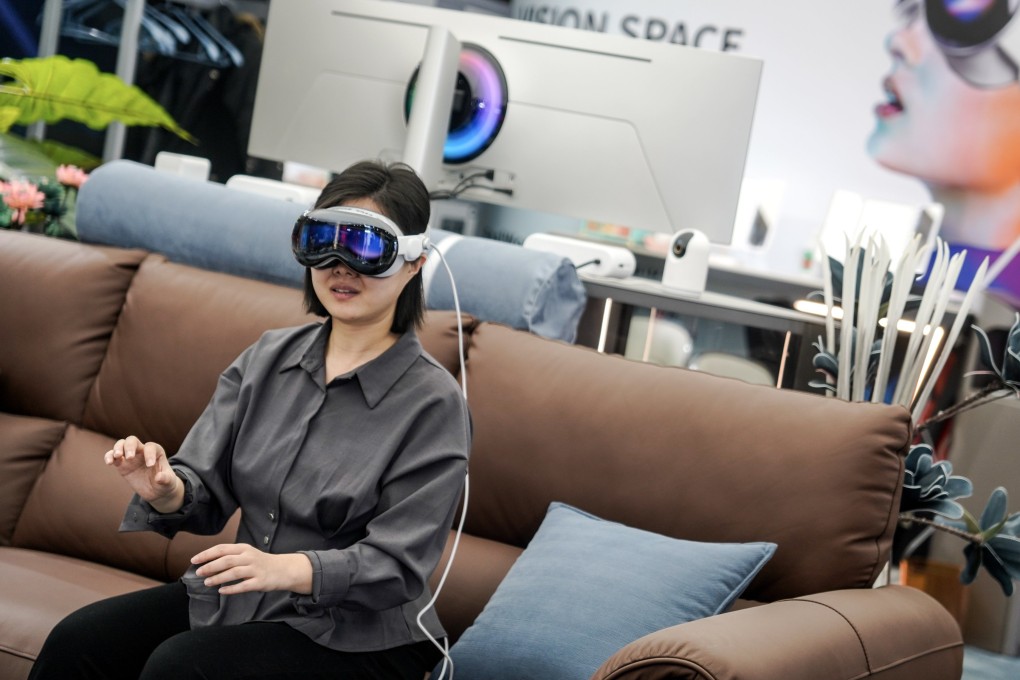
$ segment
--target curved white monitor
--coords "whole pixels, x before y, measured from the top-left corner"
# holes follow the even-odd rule
[[[381,0],[306,0],[271,3],[248,152],[261,158],[304,163],[337,171],[365,158],[401,159],[406,139],[405,100],[410,82],[423,57],[430,26],[444,26],[464,48],[489,56],[505,79],[505,110],[495,132],[461,162],[444,162],[440,170],[417,168],[440,179],[432,189],[450,189],[464,177],[488,170],[492,179],[462,194],[461,198],[670,233],[685,229],[702,230],[714,243],[730,243],[762,66],[759,59],[472,13]],[[484,63],[477,78],[488,78]]]

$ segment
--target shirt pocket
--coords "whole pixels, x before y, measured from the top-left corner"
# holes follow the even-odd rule
[[[205,579],[195,574],[196,566],[191,566],[181,578],[186,588],[189,599],[189,621],[192,629],[203,627],[218,625],[225,623],[223,601],[227,596],[219,594],[218,587],[205,585]]]

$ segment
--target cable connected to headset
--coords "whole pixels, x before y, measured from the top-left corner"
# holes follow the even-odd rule
[[[430,200],[441,200],[457,198],[461,194],[466,191],[473,188],[484,189],[497,193],[501,193],[509,196],[513,196],[513,190],[501,187],[496,187],[477,182],[477,180],[484,179],[489,181],[493,181],[495,177],[495,171],[490,169],[471,174],[460,180],[452,189],[446,190],[437,190],[430,193],[429,196]]]
[[[449,668],[449,680],[453,680],[454,664],[449,652],[449,642],[447,637],[442,644],[427,630],[422,621],[423,617],[428,610],[433,608],[446,581],[454,562],[465,522],[469,496],[469,474],[465,472],[462,507],[450,554],[433,594],[429,601],[419,612],[416,618],[416,623],[430,641],[443,655],[443,663],[438,675],[434,680],[443,680]],[[467,383],[462,318],[459,300],[452,271],[441,251],[433,246],[430,250],[438,255],[450,279],[457,324],[459,365],[464,408],[467,409]],[[466,441],[470,441],[470,419],[465,417]]]

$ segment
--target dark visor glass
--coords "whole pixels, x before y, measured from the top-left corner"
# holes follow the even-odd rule
[[[964,2],[960,0],[927,0],[925,4],[926,18],[930,28],[937,40],[945,45],[962,49],[979,47],[991,41],[1006,25],[1012,16],[1009,0],[989,0]]]
[[[398,246],[397,236],[385,230],[371,225],[323,222],[302,216],[294,228],[292,246],[297,261],[304,266],[323,268],[332,266],[338,262],[361,274],[372,276],[386,271],[394,261],[397,254]]]

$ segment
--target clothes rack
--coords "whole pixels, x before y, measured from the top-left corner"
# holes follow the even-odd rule
[[[145,0],[126,0],[124,16],[121,32],[121,39],[116,61],[116,75],[127,84],[133,84],[137,61],[138,39],[145,4]],[[59,43],[59,35],[63,12],[63,0],[45,0],[43,11],[39,45],[39,57],[55,56]],[[122,123],[115,121],[108,126],[104,143],[103,158],[104,162],[120,158],[123,152],[126,129]],[[30,138],[41,140],[45,135],[45,123],[39,122],[31,126],[28,131]]]

